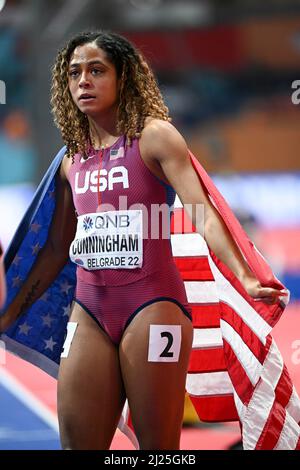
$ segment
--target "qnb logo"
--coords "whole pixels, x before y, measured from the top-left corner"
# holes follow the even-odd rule
[[[6,349],[5,342],[1,340],[0,341],[0,365],[5,365],[6,363]]]
[[[0,104],[6,104],[6,86],[4,81],[0,80]]]
[[[87,216],[86,216],[83,221],[83,225],[84,229],[86,232],[91,229],[92,229],[93,225],[93,221],[91,217]]]
[[[100,169],[100,176],[99,174],[99,170],[95,170],[91,172],[87,171],[83,176],[82,173],[76,172],[75,179],[75,194],[85,194],[89,190],[95,193],[99,190],[101,192],[105,191],[106,189],[113,190],[115,185],[121,184],[123,189],[129,188],[128,173],[127,169],[123,166],[117,166],[108,171],[104,169]]]
[[[118,214],[113,217],[112,217],[108,215],[102,216],[102,215],[97,216],[95,222],[95,226],[97,229],[110,228],[108,227],[121,228],[128,228],[130,224],[129,217],[128,215],[124,214],[118,215]]]
[[[292,89],[296,90],[292,93],[291,99],[293,104],[298,105],[300,102],[300,80],[294,80],[292,83]]]

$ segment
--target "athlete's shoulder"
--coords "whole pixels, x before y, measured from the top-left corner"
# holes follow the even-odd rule
[[[169,121],[164,120],[150,117],[147,117],[146,119],[144,128],[142,132],[142,137],[150,137],[174,139],[184,139],[180,133],[173,124]]]
[[[60,175],[62,179],[66,181],[68,180],[68,176],[72,163],[72,158],[67,155],[67,153],[63,156],[60,168]]]
[[[187,145],[185,139],[172,123],[164,120],[151,118],[147,118],[141,137],[141,143],[142,147],[147,154],[151,154],[157,157],[165,154],[172,155],[175,151],[186,154],[187,152]]]

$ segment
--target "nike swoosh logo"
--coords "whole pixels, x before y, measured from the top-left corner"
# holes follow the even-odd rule
[[[81,157],[80,163],[82,163],[86,162],[90,159],[95,157],[97,155],[91,155],[93,156],[88,156],[88,158],[85,158]]]

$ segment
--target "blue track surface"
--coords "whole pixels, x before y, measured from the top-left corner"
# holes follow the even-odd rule
[[[55,450],[60,449],[60,446],[58,434],[45,422],[40,417],[35,414],[6,389],[0,383],[0,450]]]

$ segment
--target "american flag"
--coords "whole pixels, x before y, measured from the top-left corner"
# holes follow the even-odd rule
[[[251,298],[228,268],[222,264],[208,248],[203,238],[192,229],[187,233],[182,233],[177,223],[172,226],[177,228],[172,235],[173,254],[184,281],[188,298],[193,308],[194,339],[186,387],[200,418],[204,421],[219,421],[240,420],[244,449],[299,449],[300,422],[300,402],[275,343],[270,333],[285,308],[283,302],[268,306]],[[75,266],[69,261],[44,295],[0,338],[5,340],[7,349],[38,366],[51,375],[56,377],[64,341],[76,280]],[[55,175],[65,152],[64,147],[56,156],[41,183],[18,229],[5,257],[7,289],[7,305],[11,302],[25,279],[39,251],[47,237],[55,202]],[[195,158],[191,155],[192,162],[201,180],[252,270],[263,285],[283,287],[274,276],[269,267],[250,241],[222,197]],[[126,404],[119,426],[130,438],[138,446],[130,421],[130,413]],[[182,209],[176,208],[173,217],[182,217]]]
[[[211,422],[240,421],[244,450],[300,450],[300,401],[275,342],[270,333],[282,314],[286,305],[282,300],[274,305],[267,305],[250,297],[233,273],[222,263],[208,247],[203,237],[195,231],[178,198],[176,198],[171,237],[173,255],[184,282],[188,299],[192,309],[194,332],[193,344],[186,384],[186,389],[201,421]],[[224,199],[195,157],[190,153],[192,162],[204,188],[217,209],[247,261],[249,266],[262,285],[284,289],[283,285],[277,280],[266,262],[246,234]],[[130,418],[130,411],[126,405],[120,427],[137,446]]]
[[[117,149],[111,149],[110,152],[110,160],[114,160],[122,158],[125,156],[125,151],[124,147],[120,147]]]
[[[173,224],[172,245],[175,259],[184,281],[188,299],[192,306],[194,330],[194,340],[186,386],[188,392],[200,419],[204,421],[225,421],[240,420],[244,449],[300,449],[300,401],[278,349],[270,333],[285,308],[285,304],[281,301],[274,305],[267,305],[250,297],[234,275],[209,249],[204,240],[193,228],[189,233],[176,233],[175,228],[181,225],[177,222]],[[219,212],[252,270],[263,286],[277,287],[283,290],[283,285],[276,279],[267,263],[249,239],[225,201],[195,157],[191,154],[192,162],[208,195]],[[185,221],[180,207],[175,210],[174,217]]]
[[[5,333],[1,335],[1,339],[5,341],[6,349],[39,367],[54,377],[57,376],[60,357],[64,342],[70,310],[76,284],[76,266],[69,261],[49,288]],[[21,222],[5,255],[4,263],[5,263],[7,291],[7,299],[2,311],[11,303],[27,276],[39,251],[46,241],[55,205],[55,175],[65,153],[65,146],[56,156],[36,191],[32,201]]]

